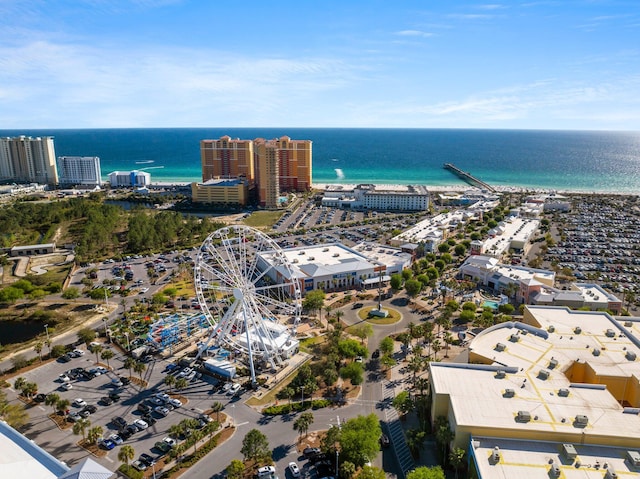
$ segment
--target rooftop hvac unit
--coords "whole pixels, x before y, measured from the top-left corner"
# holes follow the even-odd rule
[[[625,452],[628,460],[633,467],[640,467],[640,452],[633,450],[629,450]]]
[[[505,389],[504,394],[503,392],[503,397],[507,398],[511,398],[515,396],[515,391],[512,389]]]
[[[614,469],[610,464],[609,467],[606,472],[604,478],[607,479],[618,479],[618,476]]]
[[[615,331],[612,329],[607,329],[605,333],[606,336],[609,337],[615,337]]]
[[[581,327],[577,327],[574,329],[574,333],[577,334],[581,334],[582,331]]]
[[[491,460],[494,464],[499,462],[500,460],[500,451],[498,446],[495,446],[492,452],[491,456]]]
[[[632,327],[633,323],[630,321],[626,321],[624,324],[625,327]]]
[[[506,377],[506,372],[503,370],[498,370],[495,375],[494,377],[497,379],[502,379]]]
[[[565,388],[562,388],[558,390],[558,396],[563,397],[568,397],[569,393],[569,389]]]
[[[593,356],[599,356],[601,352],[600,349],[596,348],[595,347],[592,351]]]
[[[575,418],[574,423],[575,425],[584,427],[587,426],[588,422],[588,417],[585,415],[577,415]]]
[[[625,355],[626,359],[627,359],[630,361],[635,361],[636,357],[636,353],[632,351],[627,351]]]
[[[551,325],[547,328],[548,332],[552,333],[555,332],[555,327],[552,325]]]
[[[558,464],[554,461],[551,466],[549,473],[551,477],[560,477],[561,473],[561,470]]]
[[[531,415],[529,411],[517,411],[516,421],[521,422],[527,422],[531,421]]]
[[[513,334],[509,337],[509,341],[514,343],[519,341],[519,336],[517,334]]]
[[[577,456],[577,451],[574,446],[573,444],[563,444],[561,450],[564,457],[569,460],[574,460]]]
[[[553,358],[549,361],[548,369],[553,369],[558,366],[558,360],[557,360]]]
[[[495,347],[495,350],[500,352],[505,351],[506,347],[503,343],[497,343]]]
[[[548,370],[542,369],[544,370],[540,370],[538,374],[538,378],[545,380],[550,376],[550,372]]]

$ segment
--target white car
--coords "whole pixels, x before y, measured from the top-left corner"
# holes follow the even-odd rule
[[[130,465],[134,468],[139,471],[145,471],[147,468],[146,464],[139,460],[136,460]]]
[[[163,440],[163,442],[164,442],[170,446],[172,448],[176,446],[177,445],[177,441],[173,438],[169,437],[165,437]]]
[[[101,374],[106,374],[108,371],[105,367],[99,366],[95,368]]]
[[[120,445],[123,444],[123,439],[117,434],[114,434],[110,435],[108,439],[109,439],[115,443],[116,445]]]
[[[71,381],[71,379],[68,375],[64,374],[60,374],[59,376],[59,380],[62,382],[67,382]]]
[[[166,417],[169,413],[170,412],[168,408],[162,406],[158,406],[154,408],[154,411],[158,414],[164,417]]]
[[[140,294],[143,294],[149,291],[149,288],[148,287],[144,287],[139,290]]]
[[[75,349],[71,352],[77,357],[81,357],[85,355],[85,351],[80,349]]]
[[[66,382],[62,384],[61,387],[63,390],[67,390],[67,391],[72,389],[73,387],[71,383],[70,382]]]
[[[123,385],[123,384],[119,377],[118,379],[117,377],[111,380],[111,384],[116,387],[122,387]]]
[[[168,402],[170,404],[175,408],[181,407],[182,406],[182,402],[179,400],[175,398],[171,398]]]
[[[159,399],[165,403],[167,403],[171,398],[168,394],[164,393],[157,393],[156,392],[155,397]]]
[[[76,398],[73,402],[72,404],[75,406],[79,407],[83,407],[87,405],[86,401],[84,399],[80,398]]]
[[[300,477],[300,471],[298,465],[297,466],[296,462],[290,462],[288,465],[290,471],[292,476],[295,477]]]
[[[141,419],[138,419],[133,422],[133,424],[140,430],[144,430],[148,428],[148,423],[145,421]]]
[[[227,395],[233,395],[237,394],[240,390],[242,386],[238,383],[234,383],[236,384],[233,384],[227,393]]]

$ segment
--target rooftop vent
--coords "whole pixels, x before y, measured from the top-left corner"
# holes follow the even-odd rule
[[[607,329],[605,333],[606,336],[609,337],[615,337],[615,331],[612,329]]]
[[[567,459],[570,460],[574,460],[577,456],[577,451],[574,446],[573,444],[563,444],[561,448],[562,455]]]
[[[574,333],[577,334],[581,334],[582,330],[580,327],[576,327],[574,330]]]
[[[514,343],[519,341],[519,336],[517,334],[513,334],[509,337],[509,341]]]
[[[553,462],[550,469],[549,474],[552,477],[560,477],[561,473],[561,470],[558,464],[554,461]]]
[[[505,389],[504,394],[503,392],[503,397],[507,398],[511,398],[515,396],[515,391],[512,389]]]
[[[588,417],[585,415],[576,415],[574,422],[575,427],[586,427],[588,423]]]
[[[636,357],[636,353],[630,350],[626,352],[625,357],[630,361],[635,361]]]
[[[505,351],[506,347],[506,345],[502,343],[497,343],[495,347],[495,350],[500,352]]]
[[[640,467],[640,452],[633,450],[629,450],[625,452],[628,460],[633,467]]]
[[[610,464],[604,476],[605,479],[616,479],[619,477],[618,476],[614,469]]]
[[[549,362],[548,368],[551,369],[553,369],[558,366],[558,360],[553,358],[551,358]]]
[[[633,323],[630,321],[626,321],[624,324],[625,327],[632,327]]]
[[[538,374],[538,378],[545,380],[550,376],[550,371],[543,369],[541,370],[540,370]]]
[[[529,411],[518,411],[517,413],[516,420],[517,422],[521,422],[525,423],[531,421],[531,415]]]
[[[565,388],[560,388],[558,391],[558,396],[563,397],[568,397],[569,395],[569,389]]]
[[[500,459],[500,451],[498,446],[495,446],[492,452],[491,457],[491,462],[495,464],[499,463]]]
[[[547,328],[548,332],[552,333],[555,332],[555,326],[551,325]]]
[[[494,377],[497,379],[502,379],[506,377],[506,372],[503,370],[498,370],[495,375]]]
[[[599,356],[600,354],[600,349],[596,348],[595,347],[592,351],[592,354],[595,356]]]

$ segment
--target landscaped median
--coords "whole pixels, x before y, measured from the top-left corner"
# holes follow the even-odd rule
[[[285,404],[269,406],[261,410],[262,414],[271,416],[289,414],[289,413],[303,411],[309,409],[314,409],[314,410],[336,405],[340,405],[338,403],[332,400],[324,399],[315,399],[317,400],[304,401],[304,403],[300,402],[294,402]]]

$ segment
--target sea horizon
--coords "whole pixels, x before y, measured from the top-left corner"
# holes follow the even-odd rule
[[[0,136],[53,136],[57,156],[100,156],[103,179],[112,171],[142,170],[151,173],[151,183],[178,183],[201,181],[200,140],[218,138],[225,135],[244,139],[289,137],[293,139],[311,140],[313,151],[313,184],[413,184],[436,188],[445,187],[462,189],[471,187],[442,167],[446,163],[451,163],[498,189],[506,189],[629,194],[636,194],[640,188],[640,132],[628,130],[577,130],[429,128],[209,128],[178,127],[174,128],[121,128],[0,130]]]

